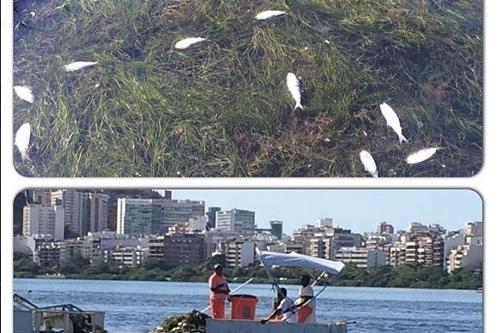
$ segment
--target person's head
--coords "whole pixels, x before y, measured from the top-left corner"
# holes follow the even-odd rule
[[[302,275],[300,281],[301,285],[304,287],[308,286],[310,283],[310,276],[306,274],[304,275]]]
[[[221,275],[222,275],[223,271],[222,265],[218,264],[217,263],[214,267],[214,270],[216,274]]]
[[[287,289],[283,287],[279,289],[279,293],[282,299],[287,297]]]

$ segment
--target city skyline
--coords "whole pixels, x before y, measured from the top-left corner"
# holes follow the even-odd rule
[[[378,223],[385,221],[393,225],[396,230],[404,229],[412,222],[419,222],[427,225],[437,223],[450,230],[462,229],[466,223],[483,220],[482,198],[475,192],[471,190],[455,189],[433,189],[429,190],[413,189],[400,190],[390,189],[340,189],[336,190],[326,189],[315,190],[305,189],[256,189],[250,190],[228,189],[180,190],[172,189],[172,199],[182,199],[201,200],[205,201],[206,208],[213,206],[220,207],[224,210],[234,208],[250,210],[256,212],[255,216],[257,227],[268,228],[270,220],[282,220],[284,232],[290,235],[294,229],[306,224],[312,224],[320,218],[328,217],[333,219],[333,224],[350,229],[354,232],[366,232],[375,231]],[[280,204],[272,206],[275,201]]]

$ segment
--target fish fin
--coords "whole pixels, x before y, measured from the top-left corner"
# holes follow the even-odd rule
[[[21,160],[24,161],[30,161],[31,159],[30,160],[29,156],[27,152],[21,152]]]
[[[409,142],[409,141],[402,133],[399,137],[400,144],[402,144],[404,142]]]

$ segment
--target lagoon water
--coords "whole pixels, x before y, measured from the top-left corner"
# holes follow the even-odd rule
[[[480,333],[483,329],[482,314],[483,308],[482,294],[476,291],[415,289],[328,287],[317,300],[317,316],[320,321],[339,319],[344,319],[357,322],[348,326],[348,333],[404,333],[439,332],[446,333],[459,332]],[[14,279],[14,291],[40,306],[65,303],[71,303],[86,310],[106,311],[106,328],[111,333],[136,333],[147,332],[168,317],[207,307],[207,285],[202,283],[76,280],[34,279]],[[240,292],[258,296],[257,317],[263,317],[269,313],[273,294],[270,285],[247,285]],[[298,286],[287,286],[290,296],[295,297],[298,292]],[[235,288],[238,284],[232,284],[231,289]],[[315,287],[317,292],[322,287]]]

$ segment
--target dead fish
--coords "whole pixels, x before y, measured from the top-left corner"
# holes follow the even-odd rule
[[[296,75],[292,73],[288,73],[287,76],[287,85],[288,89],[292,95],[296,103],[294,109],[295,111],[298,107],[299,108],[303,110],[303,106],[301,104],[301,95],[300,82]]]
[[[198,37],[191,37],[180,40],[173,46],[177,49],[185,49],[193,45],[201,42],[207,40],[206,38]]]
[[[81,70],[88,67],[96,65],[99,62],[91,62],[77,61],[79,62],[75,62],[65,65],[64,67],[67,72],[76,71]]]
[[[408,142],[408,141],[404,136],[402,133],[402,129],[400,124],[400,120],[395,112],[388,104],[384,103],[380,104],[380,108],[383,115],[386,120],[388,126],[392,128],[395,131],[399,138],[399,142],[401,143],[404,141]]]
[[[24,161],[29,159],[28,153],[30,140],[31,130],[30,124],[28,123],[23,123],[19,128],[16,133],[14,143],[17,147],[21,154],[22,160]]]
[[[372,177],[378,178],[378,172],[377,168],[376,163],[372,156],[368,151],[364,150],[362,150],[359,155],[360,159],[364,166],[365,170],[366,171],[370,173]]]
[[[428,159],[433,156],[436,152],[438,150],[442,148],[436,147],[431,147],[433,148],[428,148],[422,149],[416,152],[411,154],[406,158],[406,162],[409,164],[416,164],[424,161]]]
[[[269,10],[258,13],[255,17],[255,19],[260,20],[265,20],[273,17],[280,16],[285,14],[285,11],[273,10]]]
[[[14,90],[17,96],[21,99],[26,101],[30,103],[33,103],[34,101],[34,97],[30,88],[23,86],[14,86]]]

